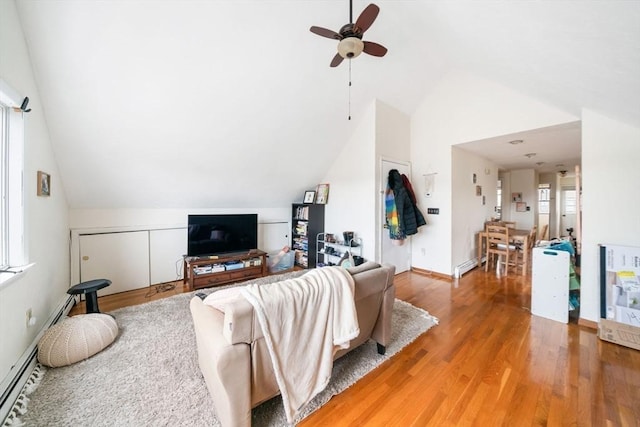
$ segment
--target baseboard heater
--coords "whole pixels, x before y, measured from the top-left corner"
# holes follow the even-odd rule
[[[6,421],[23,388],[34,370],[37,362],[37,344],[44,333],[48,328],[57,323],[68,314],[75,303],[74,296],[68,296],[54,313],[50,317],[47,321],[30,346],[28,347],[9,373],[2,382],[0,390],[2,393],[0,397],[0,419],[3,425]]]
[[[476,267],[478,263],[477,259],[473,259],[464,262],[455,267],[454,272],[454,277],[456,278],[460,278],[464,274]]]

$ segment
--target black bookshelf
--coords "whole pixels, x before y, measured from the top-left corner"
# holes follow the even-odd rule
[[[292,232],[291,248],[295,251],[295,265],[304,268],[315,268],[317,263],[317,250],[316,246],[317,242],[316,236],[320,233],[324,232],[324,205],[294,203],[292,206],[292,218],[291,222]]]

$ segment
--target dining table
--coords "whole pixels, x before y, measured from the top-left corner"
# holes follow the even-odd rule
[[[532,230],[509,228],[509,239],[511,243],[520,245],[523,249],[523,256],[522,275],[526,275],[528,265],[529,251],[529,235]],[[477,258],[478,266],[482,266],[482,258],[485,250],[487,234],[486,229],[478,232]]]

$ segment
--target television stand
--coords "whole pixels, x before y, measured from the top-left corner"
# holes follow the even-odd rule
[[[185,256],[183,264],[183,283],[188,283],[189,290],[193,290],[201,288],[213,287],[230,283],[262,277],[268,275],[267,253],[257,249],[244,252],[197,257]]]

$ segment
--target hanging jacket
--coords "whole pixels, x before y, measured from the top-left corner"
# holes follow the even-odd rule
[[[389,233],[390,239],[395,240],[402,240],[406,239],[406,235],[400,227],[400,222],[397,209],[393,190],[390,187],[388,182],[385,193],[385,210],[386,222]]]
[[[393,192],[401,232],[408,236],[418,233],[418,227],[426,224],[424,217],[412,200],[409,192],[405,186],[401,175],[397,169],[393,169],[389,171],[388,180],[388,185]]]

